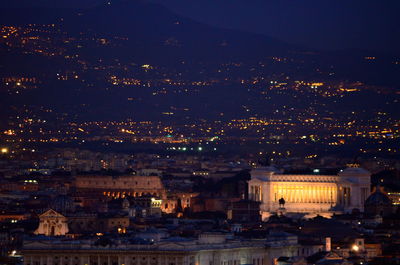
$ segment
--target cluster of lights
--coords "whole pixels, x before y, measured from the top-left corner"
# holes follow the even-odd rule
[[[37,180],[24,180],[24,183],[36,183],[37,184],[38,183]]]
[[[196,150],[196,148],[180,147],[168,147],[167,150],[171,150],[186,151],[190,150],[192,151]],[[203,151],[203,147],[199,146],[201,147],[197,147],[197,151],[199,151],[199,152]],[[216,150],[216,148],[213,149]]]

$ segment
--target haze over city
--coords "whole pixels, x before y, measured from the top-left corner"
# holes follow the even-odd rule
[[[0,264],[182,265],[357,264],[398,264],[400,240],[400,163],[399,159],[400,95],[400,35],[397,14],[400,7],[398,1],[263,1],[97,0],[75,1],[22,0],[0,2]]]

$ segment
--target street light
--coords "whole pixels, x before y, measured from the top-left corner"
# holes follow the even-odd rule
[[[0,151],[1,153],[2,154],[7,154],[9,152],[8,148],[4,147],[3,148],[2,147]]]

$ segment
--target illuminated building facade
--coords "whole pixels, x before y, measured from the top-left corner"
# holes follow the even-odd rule
[[[338,175],[295,175],[277,174],[272,167],[265,167],[257,168],[251,171],[251,179],[248,183],[248,191],[250,199],[261,203],[260,208],[263,218],[267,218],[271,213],[275,213],[283,210],[289,213],[320,214],[325,214],[329,215],[335,212],[350,212],[354,209],[364,210],[364,203],[370,193],[370,173],[363,169],[354,165],[340,172]],[[280,206],[279,200],[283,198],[286,203]]]
[[[121,198],[119,197],[132,196],[137,197],[145,195],[150,195],[161,198],[165,198],[165,190],[163,185],[159,176],[146,176],[129,175],[125,176],[78,176],[77,175],[75,185],[78,191],[97,191],[107,196],[112,197]]]
[[[38,229],[35,232],[35,234],[40,234],[48,236],[60,236],[64,235],[68,233],[69,229],[68,230],[67,218],[59,213],[51,209],[44,213],[39,216],[40,221]]]
[[[104,196],[114,198],[134,197],[134,200],[140,204],[139,201],[150,203],[152,210],[147,212],[147,214],[153,213],[160,209],[166,213],[174,213],[179,205],[183,209],[191,206],[191,199],[197,195],[197,193],[183,192],[179,192],[167,193],[167,192],[159,176],[151,175],[142,176],[136,175],[114,176],[77,176],[75,182],[75,186],[81,197],[80,200],[85,200],[96,196]]]

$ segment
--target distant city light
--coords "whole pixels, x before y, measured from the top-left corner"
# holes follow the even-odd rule
[[[9,149],[5,147],[2,147],[4,148],[0,148],[2,149],[0,150],[2,154],[7,154],[9,151]]]

